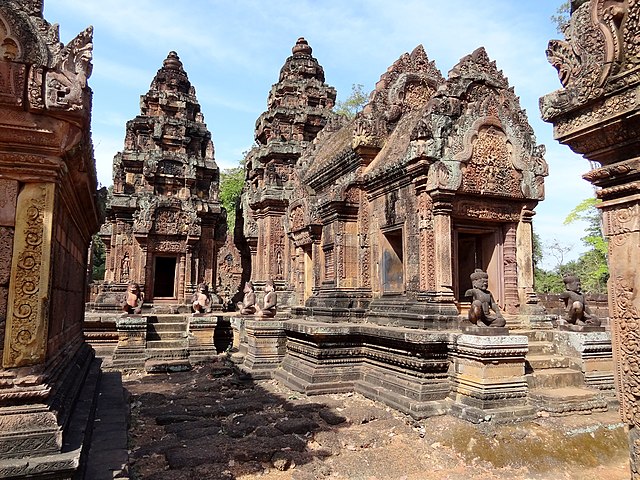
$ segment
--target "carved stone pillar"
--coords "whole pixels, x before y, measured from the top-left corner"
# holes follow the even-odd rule
[[[198,269],[194,269],[193,250],[191,246],[187,244],[186,248],[185,261],[185,272],[184,276],[185,280],[184,283],[178,283],[182,286],[183,296],[184,300],[190,300],[189,290],[199,281],[197,278],[194,281],[194,270],[197,276]]]
[[[454,303],[453,282],[452,247],[452,223],[451,218],[452,206],[451,202],[453,195],[449,193],[439,192],[435,192],[431,195],[434,201],[433,206],[433,224],[435,244],[435,286],[436,290],[434,300],[443,303]]]
[[[518,295],[521,313],[529,314],[534,313],[543,313],[543,308],[538,306],[538,298],[534,289],[534,274],[532,262],[533,252],[533,244],[532,217],[535,213],[531,210],[523,209],[521,219],[517,226],[516,235],[516,251],[517,271]]]
[[[18,196],[10,287],[8,300],[6,332],[3,361],[3,368],[19,367],[43,363],[46,357],[48,316],[48,302],[50,298],[51,253],[55,184],[26,184]]]
[[[185,299],[185,289],[186,285],[185,282],[186,260],[185,255],[181,255],[179,258],[178,272],[177,279],[178,277],[177,284],[177,302],[182,304]]]
[[[616,381],[622,418],[628,424],[632,478],[640,479],[640,372],[638,360],[640,356],[640,275],[637,270],[640,263],[640,138],[640,78],[637,66],[640,6],[637,2],[605,2],[593,0],[586,2],[572,2],[572,13],[566,40],[551,40],[547,53],[550,61],[558,70],[563,88],[542,98],[540,102],[543,119],[554,124],[554,138],[590,160],[595,168],[583,177],[597,187],[604,219],[604,232],[609,241],[609,308],[612,331]]]
[[[504,246],[503,250],[504,276],[505,309],[507,314],[516,314],[518,311],[519,298],[518,300],[518,284],[517,257],[516,224],[510,223],[504,227]]]

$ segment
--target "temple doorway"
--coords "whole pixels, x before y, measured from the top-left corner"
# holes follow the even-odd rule
[[[481,269],[489,274],[489,289],[498,303],[504,305],[504,293],[502,261],[502,247],[503,241],[501,231],[498,227],[488,227],[460,226],[455,229],[454,254],[454,290],[457,300],[462,303],[467,301],[464,295],[466,291],[472,287],[470,276],[476,269]]]
[[[311,246],[309,246],[303,250],[304,260],[304,299],[305,301],[312,296],[312,290],[314,285],[313,270],[313,265],[312,250]]]
[[[155,258],[154,269],[153,298],[176,298],[175,289],[176,267],[177,261],[176,257],[163,257],[159,256]]]
[[[382,239],[381,280],[383,293],[404,293],[404,269],[403,238],[401,229],[397,229],[391,231],[383,232]]]

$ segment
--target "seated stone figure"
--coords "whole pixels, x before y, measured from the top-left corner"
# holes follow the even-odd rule
[[[502,315],[500,309],[488,288],[488,274],[480,269],[476,269],[474,273],[470,275],[473,288],[466,290],[465,297],[472,297],[472,302],[468,314],[468,318],[470,322],[478,326],[503,327],[507,324]],[[495,314],[490,314],[492,309]]]
[[[198,285],[197,292],[193,294],[192,301],[193,315],[201,314],[210,313],[211,309],[211,295],[209,291],[207,283],[202,283]]]
[[[134,282],[130,282],[128,285],[126,294],[125,301],[122,306],[122,309],[125,314],[140,314],[141,312],[144,299],[144,294],[140,290],[140,288],[138,284]]]
[[[238,302],[237,306],[239,310],[241,315],[253,315],[256,311],[256,297],[253,285],[251,281],[246,282],[243,290],[244,294],[243,300],[242,302]]]
[[[257,315],[264,318],[271,318],[276,315],[277,295],[275,292],[275,286],[273,280],[268,280],[265,284],[264,290],[265,294],[262,308],[258,307]]]
[[[580,279],[574,275],[566,275],[562,278],[565,285],[566,291],[560,294],[560,298],[564,301],[566,310],[565,318],[558,321],[560,325],[564,324],[600,326],[601,322],[590,310],[586,303],[584,295],[581,291],[581,286]]]

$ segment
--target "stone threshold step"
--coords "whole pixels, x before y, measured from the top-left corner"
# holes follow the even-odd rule
[[[597,412],[604,412],[608,410],[609,406],[607,400],[600,391],[593,389],[581,387],[565,387],[553,389],[535,389],[529,391],[530,402],[541,412],[545,412],[551,416],[561,416],[573,414],[591,414]]]
[[[525,375],[529,389],[548,388],[552,389],[556,388],[573,387],[584,387],[584,377],[582,372],[569,368],[552,368],[539,370]]]
[[[555,346],[553,342],[545,341],[529,341],[528,345],[529,349],[527,356],[534,355],[543,355],[547,354],[549,355],[555,353]]]
[[[562,356],[545,354],[539,355],[538,354],[532,355],[528,354],[525,358],[526,363],[535,371],[539,369],[545,369],[566,368],[577,367],[574,361],[570,358]]]

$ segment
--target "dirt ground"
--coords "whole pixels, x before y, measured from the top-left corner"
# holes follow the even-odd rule
[[[128,391],[131,411],[129,435],[131,478],[142,480],[226,480],[235,479],[314,480],[319,479],[380,480],[384,479],[405,480],[501,480],[540,479],[621,480],[630,478],[626,435],[616,413],[557,418],[542,418],[529,422],[502,426],[489,423],[474,425],[450,416],[436,417],[418,421],[358,394],[334,394],[309,397],[289,390],[271,380],[255,381],[238,373],[222,356],[218,361],[190,372],[152,375],[131,374],[124,377],[124,387]]]

